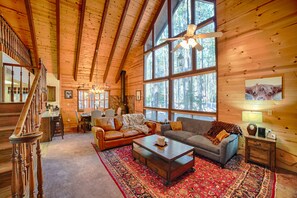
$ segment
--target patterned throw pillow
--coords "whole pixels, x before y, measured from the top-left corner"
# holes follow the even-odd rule
[[[211,137],[214,138],[223,130],[225,129],[221,126],[219,126],[213,125],[209,130],[206,135]]]
[[[174,131],[178,130],[182,130],[182,122],[181,121],[178,121],[174,122],[170,122],[171,129]]]
[[[97,118],[95,123],[97,127],[100,127],[106,131],[116,130],[115,129],[114,118],[112,117],[108,117],[104,118]]]
[[[227,136],[231,135],[224,130],[223,130],[216,136],[216,140],[217,139],[221,142],[224,138],[229,137]]]

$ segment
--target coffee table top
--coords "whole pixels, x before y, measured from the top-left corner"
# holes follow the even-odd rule
[[[158,135],[150,135],[152,136],[148,136],[141,138],[134,139],[133,142],[134,143],[150,151],[151,152],[156,154],[166,160],[171,161],[176,159],[192,151],[194,151],[194,147],[179,142],[166,137],[165,140],[167,142],[167,146],[162,147],[154,145],[157,141]]]

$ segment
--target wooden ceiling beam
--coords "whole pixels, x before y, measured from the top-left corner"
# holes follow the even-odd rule
[[[153,19],[151,24],[150,25],[148,31],[142,44],[143,45],[144,45],[150,34],[150,29],[151,31],[153,27],[155,22],[156,22],[157,19],[162,9],[165,2],[165,0],[162,0],[158,9]]]
[[[121,70],[123,69],[125,62],[131,47],[137,31],[143,16],[145,12],[145,10],[148,4],[148,0],[145,0],[142,6],[141,11],[137,20],[136,25],[135,25],[130,38],[123,57],[121,61],[121,63],[116,76],[115,81],[117,83],[119,81],[120,77]]]
[[[93,57],[91,69],[90,74],[90,82],[92,82],[93,78],[94,71],[98,55],[99,51],[99,48],[104,27],[104,23],[106,19],[108,8],[110,0],[106,0],[104,6],[103,14],[100,24],[100,28],[98,33],[97,42],[96,40],[96,45]]]
[[[82,0],[81,12],[79,28],[78,39],[76,51],[75,60],[74,78],[75,81],[77,81],[78,68],[80,52],[81,47],[82,33],[83,29],[84,19],[86,4],[86,0]]]
[[[32,42],[34,56],[35,62],[35,66],[38,67],[39,65],[39,58],[37,45],[35,29],[33,18],[32,10],[30,0],[25,0],[25,4],[26,8],[27,16],[30,29],[31,38]]]
[[[57,50],[56,48],[57,52],[57,79],[60,80],[60,0],[56,0],[56,30]]]
[[[128,9],[130,2],[130,0],[126,0],[126,1],[123,12],[121,16],[120,22],[116,33],[115,39],[113,43],[112,49],[110,53],[107,65],[105,71],[103,79],[103,83],[105,83],[107,78],[108,73],[110,68],[111,62],[113,58],[114,54],[117,44],[118,40],[120,36],[121,30],[123,26],[125,18],[127,14]]]

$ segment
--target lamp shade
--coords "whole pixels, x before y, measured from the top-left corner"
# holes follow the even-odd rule
[[[262,112],[245,111],[242,111],[242,120],[243,122],[256,123],[261,123],[262,121]]]

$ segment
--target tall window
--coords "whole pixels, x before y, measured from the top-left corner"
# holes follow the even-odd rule
[[[85,108],[101,109],[105,109],[109,108],[109,91],[106,91],[102,93],[96,93],[98,94],[91,93],[86,89],[79,89],[78,92],[78,99],[77,101],[78,111],[84,111]]]
[[[188,25],[193,23],[198,26],[194,34],[213,32],[216,30],[215,17],[215,9],[214,2],[202,0],[166,0],[145,43],[144,48],[144,111],[147,118],[156,121],[174,120],[178,117],[187,117],[197,119],[212,120],[216,119],[217,96],[216,39],[214,38],[196,39],[204,48],[201,52],[194,49],[188,49],[180,48],[174,52],[171,52],[178,43],[179,45],[180,40],[174,41],[165,41],[164,38],[182,36],[186,33]]]

